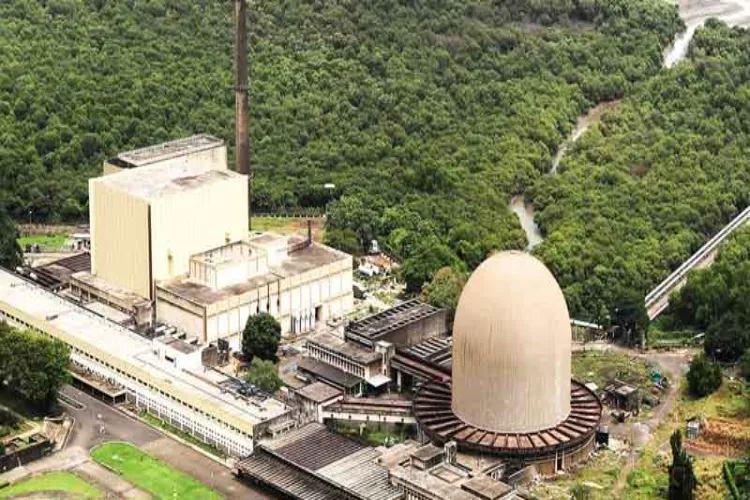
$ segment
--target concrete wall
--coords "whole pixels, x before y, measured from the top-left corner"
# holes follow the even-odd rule
[[[149,165],[191,165],[196,164],[205,165],[209,165],[211,170],[224,170],[228,169],[227,160],[226,146],[222,145],[221,146],[203,150],[147,164]],[[106,175],[119,172],[122,168],[106,160],[103,165],[103,174]]]
[[[380,340],[385,340],[399,346],[411,346],[432,337],[446,334],[447,330],[446,311],[444,310],[436,314],[422,320],[405,326],[388,334]]]
[[[202,315],[184,309],[178,305],[162,300],[158,299],[156,303],[156,310],[157,318],[162,322],[178,328],[193,336],[197,336],[200,341],[205,343],[206,339],[203,337],[204,331],[204,323]]]
[[[323,266],[304,274],[262,286],[241,295],[228,298],[205,308],[169,293],[162,289],[158,289],[156,311],[158,320],[180,327],[189,334],[197,336],[203,342],[209,342],[239,333],[244,327],[249,316],[266,311],[279,321],[283,333],[309,331],[318,322],[343,315],[353,308],[353,296],[351,286],[352,272],[347,260],[327,266]],[[325,272],[334,272],[330,277]],[[204,314],[206,319],[204,328],[203,320]],[[319,316],[316,321],[316,310]]]
[[[188,273],[190,256],[227,243],[245,238],[249,229],[248,196],[248,185],[246,176],[239,176],[153,200],[151,206],[151,239],[153,277],[155,281],[164,280]]]
[[[152,298],[149,277],[149,207],[147,202],[111,187],[95,179],[89,180],[90,206],[90,216],[92,273],[114,284],[148,298]]]

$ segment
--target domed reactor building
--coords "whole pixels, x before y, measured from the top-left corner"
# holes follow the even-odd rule
[[[600,421],[602,406],[595,394],[581,384],[571,379],[571,331],[569,314],[562,291],[550,271],[536,258],[522,252],[503,252],[490,257],[476,269],[463,290],[456,312],[453,333],[452,380],[447,382],[432,381],[420,386],[414,401],[414,413],[421,430],[438,445],[454,440],[461,451],[495,455],[507,462],[521,466],[533,464],[541,475],[550,476],[588,456],[595,446],[595,433]]]

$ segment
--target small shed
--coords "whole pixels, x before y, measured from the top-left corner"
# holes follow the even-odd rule
[[[343,398],[343,392],[339,389],[320,381],[318,381],[294,391],[302,413],[302,420],[307,421],[317,421],[322,423],[322,408],[330,404]]]
[[[619,380],[615,380],[605,388],[605,402],[617,409],[638,413],[640,408],[641,398],[640,391],[638,388],[628,384]]]
[[[697,420],[691,420],[687,422],[686,429],[686,434],[688,440],[697,439],[700,434],[700,422]]]

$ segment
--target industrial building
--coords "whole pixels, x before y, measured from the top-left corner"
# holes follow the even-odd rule
[[[236,335],[233,347],[239,347],[239,335],[249,316],[262,312],[270,313],[279,321],[283,334],[307,332],[333,318],[340,317],[353,308],[352,277],[352,256],[326,246],[298,236],[286,237],[269,233],[257,235],[194,255],[189,260],[189,271],[184,275],[156,284],[156,312],[159,319],[199,338],[204,343]]]
[[[224,141],[212,136],[202,134],[150,146],[119,154],[115,157],[104,161],[103,174],[117,173],[123,170],[156,164],[167,166],[173,165],[180,166],[188,166],[197,165],[206,166],[211,170],[222,170],[227,169],[227,155]]]
[[[194,255],[220,245],[244,239],[249,227],[247,178],[226,169],[226,163],[217,168],[218,161],[200,162],[206,152],[199,147],[194,160],[190,143],[182,148],[182,156],[175,157],[164,151],[171,151],[167,146],[149,148],[122,155],[140,159],[144,164],[91,179],[89,183],[89,196],[92,264],[90,284],[107,283],[153,301],[155,283],[187,273],[190,259]]]
[[[163,337],[149,340],[12,273],[0,269],[0,319],[14,326],[31,329],[62,341],[70,347],[74,378],[115,400],[122,389],[136,406],[154,414],[183,431],[234,456],[245,456],[252,451],[255,441],[269,432],[272,426],[278,426],[290,420],[291,408],[267,395],[240,390],[241,382],[202,365],[199,349],[178,339]]]
[[[430,444],[393,451],[394,457],[384,457],[384,461],[390,462],[389,470],[391,482],[402,490],[405,500],[511,500],[518,498],[516,488],[495,478],[497,471],[496,462],[479,470],[469,467],[459,459],[455,442],[448,442],[442,448]]]
[[[131,317],[136,328],[146,329],[154,323],[166,323],[203,344],[232,336],[232,347],[239,347],[239,334],[250,315],[265,311],[280,320],[283,334],[307,332],[331,318],[340,317],[353,307],[351,256],[299,236],[285,237],[273,234],[249,234],[249,205],[247,177],[227,170],[225,144],[220,140],[204,134],[120,154],[104,163],[104,175],[89,180],[91,248],[90,268],[67,275],[60,269],[71,294],[83,303],[97,302]],[[128,323],[116,314],[107,314],[120,323]]]
[[[462,293],[456,312],[453,334],[452,372],[450,380],[433,379],[419,387],[412,406],[421,431],[439,445],[454,440],[461,450],[497,456],[516,467],[533,464],[541,475],[550,476],[588,456],[594,447],[595,433],[601,418],[602,406],[595,394],[578,382],[571,380],[571,327],[565,299],[555,279],[543,264],[530,255],[519,252],[503,252],[490,257],[473,272]]]
[[[339,435],[316,423],[312,423],[277,439],[263,443],[256,447],[253,455],[239,462],[235,472],[238,477],[269,489],[282,497],[303,500],[394,500],[403,498],[401,490],[389,481],[389,470],[377,462],[382,452]]]
[[[447,330],[446,311],[415,299],[411,299],[388,309],[311,336],[306,340],[307,356],[300,361],[299,369],[314,378],[324,381],[353,396],[383,389],[393,381],[392,361],[398,358],[398,353],[415,345],[437,338],[445,338]],[[400,387],[400,376],[397,371],[398,383]]]

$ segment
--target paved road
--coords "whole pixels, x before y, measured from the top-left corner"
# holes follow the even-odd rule
[[[140,447],[150,442],[160,439],[163,435],[150,427],[129,417],[98,400],[70,386],[65,386],[61,392],[84,405],[84,409],[79,410],[67,405],[63,405],[66,412],[75,418],[75,423],[68,441],[68,446],[79,446],[85,449],[89,449],[103,442],[117,440],[129,442]],[[100,434],[100,428],[104,426],[104,432]]]
[[[76,421],[68,441],[67,447],[82,448],[86,450],[103,442],[118,440],[129,442],[178,469],[221,492],[227,499],[264,500],[274,498],[236,480],[229,469],[188,447],[168,437],[137,420],[125,415],[114,408],[70,386],[66,386],[62,391],[67,396],[83,404],[84,409],[78,409],[68,405],[63,405],[68,414],[74,417]],[[99,431],[103,424],[104,432]]]

